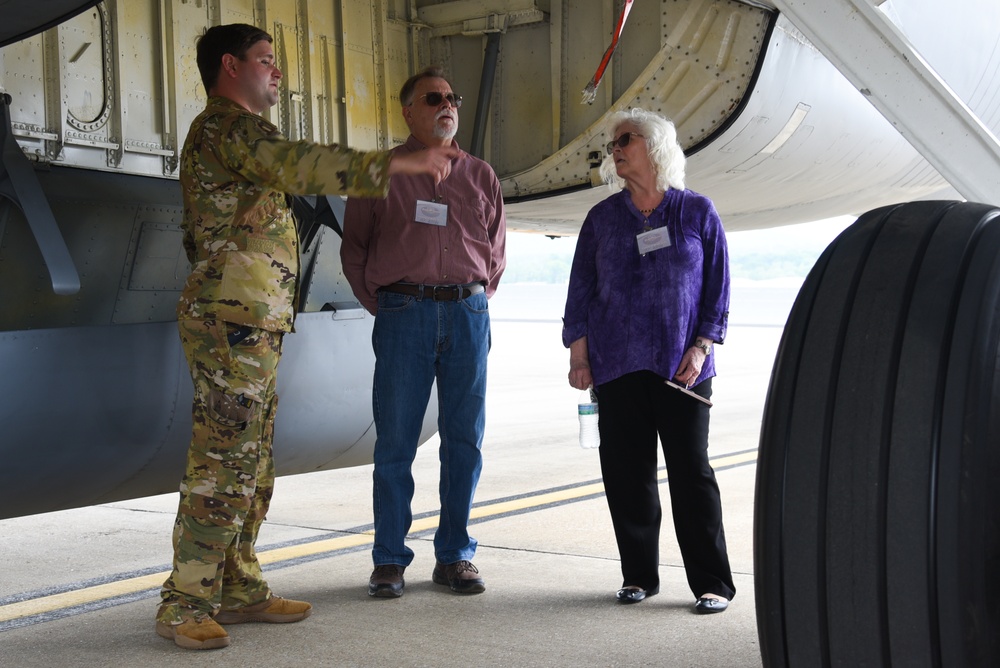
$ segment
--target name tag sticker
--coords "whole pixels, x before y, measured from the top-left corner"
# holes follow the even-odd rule
[[[416,222],[440,226],[446,226],[447,218],[447,205],[440,203],[421,200],[418,200],[416,204],[415,218]]]
[[[645,254],[662,248],[669,247],[671,244],[667,228],[663,227],[650,230],[637,235],[637,241],[640,254]]]

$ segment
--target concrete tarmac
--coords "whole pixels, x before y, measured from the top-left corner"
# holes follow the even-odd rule
[[[310,618],[290,625],[247,624],[227,627],[233,641],[229,648],[202,652],[183,650],[153,632],[158,587],[169,571],[176,494],[0,521],[0,666],[23,668],[61,666],[414,666],[675,666],[715,668],[761,666],[754,608],[752,533],[756,449],[768,380],[781,327],[732,325],[725,345],[715,347],[720,374],[714,382],[710,451],[722,492],[725,524],[737,595],[726,613],[696,616],[674,537],[664,479],[660,594],[636,605],[619,605],[613,598],[622,581],[616,545],[602,487],[597,451],[578,446],[576,404],[580,394],[567,385],[568,354],[561,344],[558,320],[504,319],[492,305],[494,316],[483,471],[471,533],[480,541],[475,561],[488,585],[485,594],[463,597],[429,581],[434,559],[431,540],[438,513],[437,438],[420,447],[415,465],[414,531],[408,541],[416,553],[402,599],[370,599],[365,590],[371,566],[371,466],[278,478],[273,504],[257,546],[270,584],[278,595],[310,601],[315,608]]]

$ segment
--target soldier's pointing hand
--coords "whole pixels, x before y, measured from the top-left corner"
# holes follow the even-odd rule
[[[427,173],[433,176],[437,184],[447,178],[451,170],[451,161],[460,154],[456,147],[432,147],[424,150],[411,153],[395,153],[390,162],[388,171],[390,175],[398,173],[411,175]]]

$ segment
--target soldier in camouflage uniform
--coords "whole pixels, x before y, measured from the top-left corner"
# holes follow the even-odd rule
[[[253,547],[273,493],[274,466],[271,453],[276,404],[276,373],[284,333],[292,330],[297,299],[298,237],[285,193],[385,196],[392,173],[429,173],[439,181],[448,176],[453,152],[427,151],[415,160],[400,160],[385,152],[366,152],[283,139],[272,124],[258,115],[277,102],[280,77],[268,34],[250,25],[234,24],[210,28],[198,42],[198,63],[209,98],[206,109],[194,120],[182,151],[180,180],[184,201],[184,247],[192,268],[176,310],[181,340],[194,382],[193,433],[173,536],[173,571],[163,586],[155,631],[184,648],[208,649],[228,646],[229,637],[219,623],[300,621],[311,613],[311,604],[273,596],[263,576]]]

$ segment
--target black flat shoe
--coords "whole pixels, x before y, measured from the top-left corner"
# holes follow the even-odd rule
[[[617,593],[616,598],[618,602],[625,604],[637,603],[658,593],[659,587],[650,590],[646,590],[635,586],[622,587]]]
[[[717,599],[709,597],[698,598],[694,609],[696,613],[703,614],[719,613],[725,611],[729,605],[729,601],[725,599]]]

